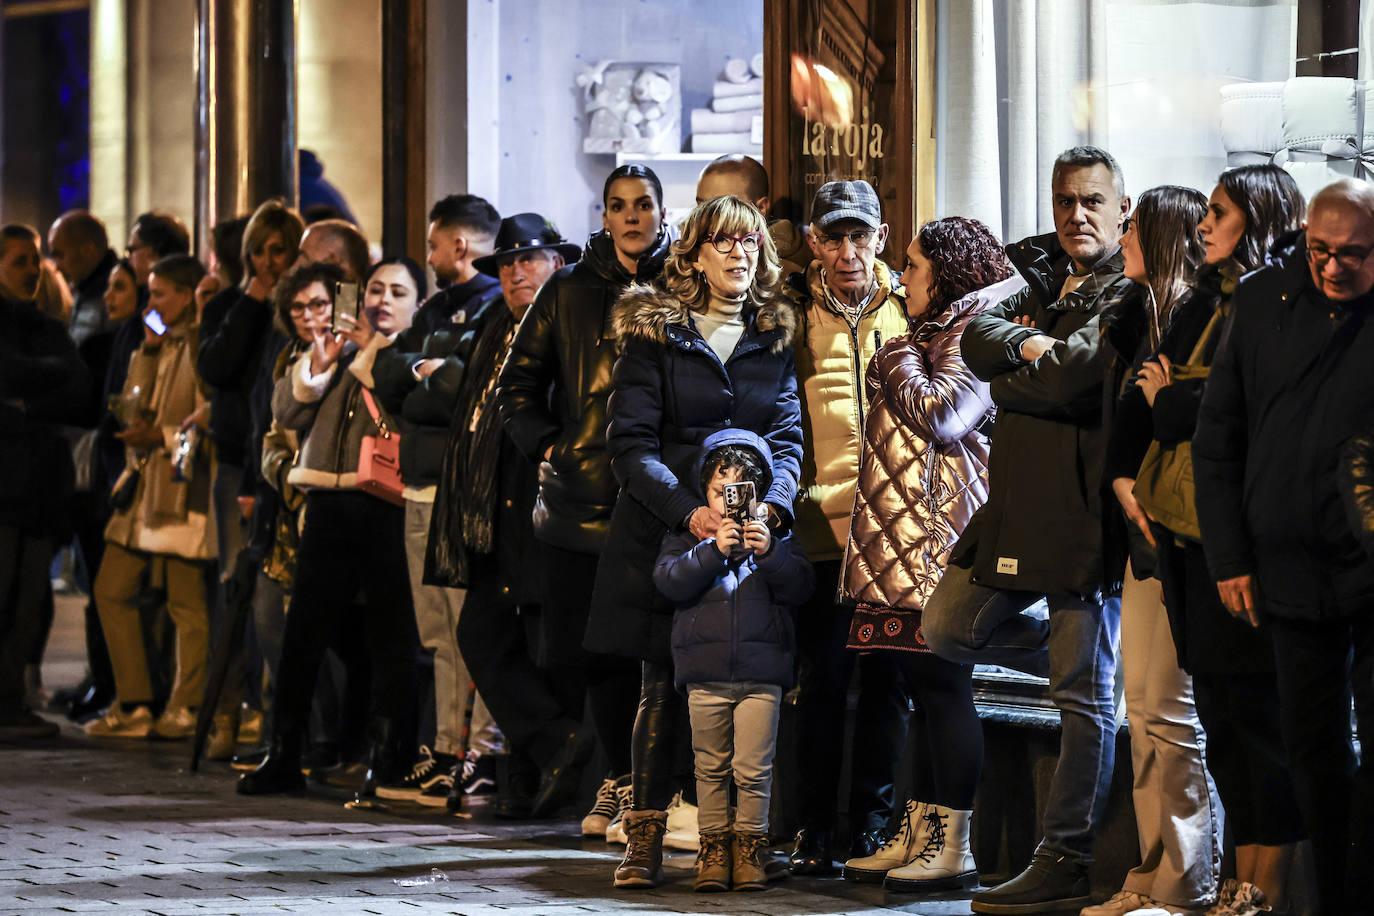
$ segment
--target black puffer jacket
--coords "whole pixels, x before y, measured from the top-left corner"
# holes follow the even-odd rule
[[[1217,582],[1254,573],[1258,578],[1261,612],[1278,617],[1309,620],[1368,613],[1374,598],[1374,568],[1347,519],[1338,482],[1339,457],[1344,444],[1365,430],[1374,410],[1374,387],[1368,370],[1374,360],[1374,292],[1346,304],[1328,300],[1311,284],[1304,235],[1280,238],[1266,266],[1243,277],[1234,292],[1232,317],[1209,373],[1192,447],[1198,514],[1208,565]]]
[[[975,514],[955,548],[951,563],[972,570],[973,581],[990,587],[1091,598],[1118,589],[1124,566],[1124,544],[1109,544],[1103,528],[1103,504],[1110,495],[1102,478],[1107,432],[1103,424],[1103,384],[1112,355],[1101,344],[1098,316],[1104,305],[1123,291],[1122,258],[1119,249],[1093,267],[1084,283],[1066,297],[1057,296],[1071,265],[1053,233],[1008,246],[1007,253],[1029,286],[971,321],[961,341],[963,359],[976,376],[988,382],[998,414],[989,465],[989,501]],[[1038,332],[1063,341],[1029,365],[1019,357],[1021,342]],[[1013,323],[1019,315],[1033,318],[1034,330]]]
[[[390,346],[379,351],[373,367],[374,391],[385,409],[400,421],[401,435],[400,462],[403,483],[409,487],[427,487],[436,484],[441,473],[452,415],[465,369],[464,349],[469,347],[492,309],[505,309],[499,283],[473,286],[471,282],[462,286],[471,290],[467,296],[455,295],[452,287],[427,300],[417,313],[411,327],[399,333]],[[416,380],[412,368],[417,362],[433,358],[442,359],[445,363],[423,380]]]
[[[530,460],[539,462],[539,492],[534,511],[535,537],[566,550],[592,554],[602,551],[618,489],[606,452],[607,399],[611,386],[611,372],[617,353],[611,308],[631,281],[651,281],[661,272],[673,237],[666,230],[638,263],[637,275],[631,276],[617,260],[610,236],[604,231],[591,236],[578,263],[560,269],[545,284],[524,317],[499,381],[497,403],[511,439]],[[554,447],[549,461],[542,458],[549,446]]]
[[[607,438],[612,467],[623,488],[611,519],[610,533],[598,567],[595,593],[584,646],[591,651],[669,664],[670,606],[654,586],[652,575],[664,535],[683,526],[690,513],[704,504],[698,488],[689,484],[703,444],[711,434],[726,428],[750,431],[765,440],[772,453],[772,481],[760,500],[785,509],[795,500],[802,457],[802,428],[793,349],[799,317],[793,304],[781,296],[744,315],[744,331],[724,364],[696,329],[686,306],[674,296],[648,287],[634,287],[616,305],[616,322],[623,349],[614,369]]]

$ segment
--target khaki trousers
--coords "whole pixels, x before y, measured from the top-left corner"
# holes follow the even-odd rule
[[[136,598],[148,578],[165,585],[168,613],[175,627],[176,670],[168,707],[198,708],[204,695],[208,642],[207,588],[202,564],[174,556],[133,551],[108,541],[93,591],[112,663],[118,700],[127,703],[146,703],[152,701],[152,690]]]
[[[1128,566],[1122,597],[1121,622],[1121,660],[1134,775],[1133,796],[1142,863],[1128,874],[1122,889],[1177,906],[1197,907],[1214,901],[1221,858],[1222,812],[1215,788],[1204,764],[1205,734],[1196,714],[1191,677],[1178,667],[1177,658],[1158,579],[1137,580]]]

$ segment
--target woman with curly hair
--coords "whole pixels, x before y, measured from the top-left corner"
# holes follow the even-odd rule
[[[844,558],[841,585],[844,598],[857,603],[848,643],[851,649],[895,653],[917,708],[915,724],[929,752],[917,754],[912,794],[895,832],[875,854],[846,861],[843,875],[851,881],[882,883],[891,891],[918,891],[977,886],[978,878],[969,843],[969,820],[983,759],[982,729],[972,699],[972,666],[940,659],[927,648],[921,633],[921,610],[946,568],[951,549],[971,516],[986,499],[989,445],[985,425],[994,411],[988,385],[978,380],[961,360],[960,339],[968,322],[1024,285],[1014,273],[995,235],[977,220],[955,217],[926,223],[907,249],[903,281],[910,332],[887,342],[868,364],[865,386],[869,402],[854,513]]]

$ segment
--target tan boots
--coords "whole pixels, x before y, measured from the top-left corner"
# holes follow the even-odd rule
[[[733,889],[739,891],[760,891],[766,889],[768,881],[765,869],[764,858],[768,845],[767,834],[741,834],[724,831],[720,832],[704,832],[700,834],[696,866],[697,870],[695,890],[699,892],[718,892]]]

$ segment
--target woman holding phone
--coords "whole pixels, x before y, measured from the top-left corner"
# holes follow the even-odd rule
[[[688,217],[663,269],[664,289],[634,285],[618,301],[613,320],[622,349],[612,375],[607,442],[612,470],[623,489],[611,517],[607,548],[602,554],[586,641],[588,649],[637,660],[641,665],[641,696],[632,739],[632,803],[625,817],[627,852],[615,875],[615,886],[654,887],[661,879],[662,844],[678,735],[685,734],[685,702],[675,689],[669,642],[672,606],[655,588],[651,577],[665,533],[688,529],[700,539],[714,536],[724,520],[685,484],[705,437],[727,427],[751,431],[765,440],[773,453],[773,481],[759,499],[775,526],[789,518],[800,469],[802,442],[792,343],[799,318],[791,304],[774,290],[780,268],[763,215],[750,204],[721,196],[698,205]],[[757,863],[761,849],[750,847],[747,858]]]
[[[280,281],[291,312],[314,317],[310,344],[276,384],[272,404],[275,423],[301,434],[300,451],[285,481],[305,493],[305,523],[298,546],[295,580],[282,643],[268,756],[258,768],[242,777],[237,787],[241,794],[264,794],[301,789],[300,754],[317,673],[338,609],[349,605],[362,591],[372,667],[367,770],[360,796],[371,795],[376,783],[400,774],[394,746],[396,724],[406,713],[413,697],[413,653],[417,643],[403,543],[403,518],[399,489],[384,499],[377,487],[365,491],[369,468],[362,466],[365,441],[389,435],[393,423],[381,413],[371,392],[371,368],[376,352],[413,319],[420,289],[409,268],[396,261],[373,269],[397,281],[399,296],[389,288],[365,297],[356,318],[334,310],[336,292],[344,277],[336,266],[321,263],[299,266]]]

